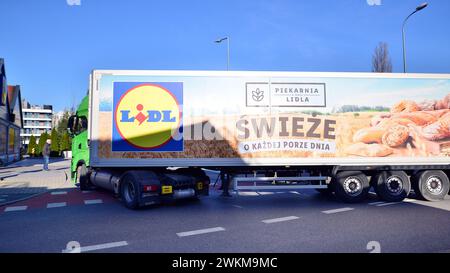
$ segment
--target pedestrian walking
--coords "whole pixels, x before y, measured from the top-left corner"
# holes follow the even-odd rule
[[[42,152],[43,158],[44,159],[43,170],[48,171],[49,171],[48,165],[49,163],[50,149],[51,139],[47,139],[45,144],[44,145]]]

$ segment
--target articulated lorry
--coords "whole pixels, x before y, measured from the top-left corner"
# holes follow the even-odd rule
[[[68,128],[73,137],[71,175],[73,183],[79,183],[82,190],[97,187],[111,190],[130,208],[161,202],[167,199],[194,198],[209,193],[210,179],[204,169],[219,171],[224,183],[230,183],[235,190],[314,189],[327,194],[331,193],[346,202],[359,202],[365,199],[372,187],[380,199],[392,202],[401,201],[413,190],[420,198],[431,201],[443,199],[449,192],[450,158],[450,75],[434,74],[321,73],[297,72],[179,71],[138,71],[96,70],[91,73],[88,95],[83,99],[75,115],[70,118]]]

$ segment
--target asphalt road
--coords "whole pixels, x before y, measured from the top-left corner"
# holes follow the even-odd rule
[[[217,190],[211,189],[211,195],[200,200],[188,200],[145,208],[135,211],[127,209],[106,192],[83,192],[73,189],[68,192],[57,192],[5,207],[0,207],[0,252],[61,252],[66,249],[69,242],[75,241],[80,244],[82,252],[248,252],[371,252],[372,247],[383,252],[450,252],[450,199],[441,202],[431,203],[409,199],[405,202],[392,204],[380,202],[373,197],[365,203],[355,204],[345,204],[310,190],[302,192],[251,192],[229,198],[220,197]]]

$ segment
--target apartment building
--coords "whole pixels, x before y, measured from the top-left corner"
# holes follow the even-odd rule
[[[22,144],[28,146],[31,135],[35,136],[37,142],[39,141],[39,137],[42,133],[46,132],[50,134],[52,129],[53,111],[52,105],[31,105],[28,101],[22,100],[23,122],[23,129],[21,134],[22,140]]]

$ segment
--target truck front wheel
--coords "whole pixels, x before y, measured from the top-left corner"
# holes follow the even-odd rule
[[[411,188],[411,184],[408,176],[405,172],[401,171],[383,171],[376,175],[375,176],[373,185],[378,196],[381,199],[388,202],[399,202],[405,199],[409,195]]]
[[[443,200],[446,195],[448,194],[450,185],[449,180],[446,174],[442,171],[436,170],[430,171],[422,171],[413,176],[413,188],[417,196],[421,199],[429,201],[436,201]]]
[[[126,175],[122,180],[122,182],[120,188],[120,192],[122,201],[127,208],[133,209],[137,209],[139,206],[139,190],[138,186],[139,184],[136,180],[132,175]]]
[[[81,165],[77,167],[77,174],[76,172],[77,177],[76,181],[79,185],[80,186],[80,190],[84,191],[86,190],[90,190],[91,188],[91,186],[89,180],[89,174],[85,164],[81,164]]]
[[[341,200],[348,203],[353,203],[360,202],[366,199],[368,195],[370,187],[369,181],[366,175],[359,171],[342,171],[337,174],[335,178],[336,182],[334,186],[336,196]]]

